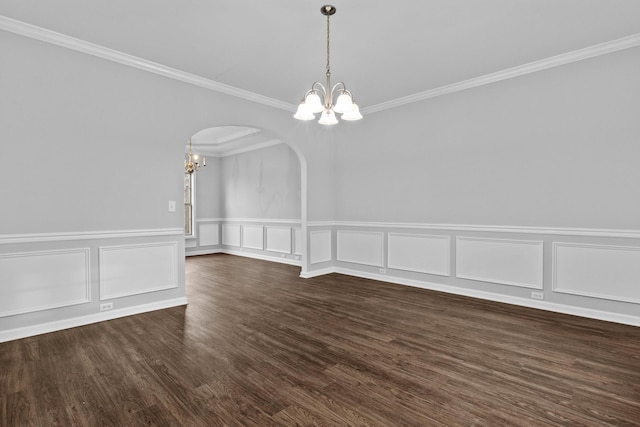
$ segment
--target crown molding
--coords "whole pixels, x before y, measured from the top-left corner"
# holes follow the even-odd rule
[[[63,47],[135,68],[204,88],[290,112],[295,111],[296,105],[248,91],[147,60],[40,27],[0,15],[0,30],[3,30]],[[524,75],[635,47],[640,46],[640,33],[629,36],[514,67],[395,99],[363,108],[361,113],[369,114],[481,86]]]
[[[292,104],[218,82],[128,54],[63,34],[0,15],[0,29],[6,31],[52,44],[87,54],[176,80],[239,98],[291,112],[297,108]]]
[[[640,33],[630,36],[599,44],[514,67],[429,90],[377,104],[362,109],[362,114],[369,114],[453,93],[460,91],[477,87],[524,75],[533,73],[595,57],[618,51],[640,46]]]

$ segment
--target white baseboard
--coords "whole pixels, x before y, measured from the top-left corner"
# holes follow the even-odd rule
[[[190,256],[206,255],[219,253],[223,253],[225,251],[224,250],[220,248],[215,248],[217,249],[212,249],[193,251],[185,251],[185,256],[189,257]]]
[[[215,249],[196,251],[190,251],[185,254],[187,257],[189,256],[206,255],[220,253],[257,259],[280,263],[285,264],[297,266],[301,266],[301,261],[284,258],[280,258],[275,256],[271,256],[226,249],[220,248]]]
[[[300,276],[302,278],[311,278],[328,274],[336,272],[336,268],[334,267],[331,267],[327,268],[316,270],[309,271],[301,273]]]
[[[0,342],[5,342],[28,337],[62,330],[132,315],[144,313],[161,309],[169,308],[188,304],[186,296],[178,298],[140,305],[107,311],[74,318],[51,322],[8,330],[4,331],[0,331]]]
[[[301,261],[278,257],[252,253],[234,250],[225,249],[221,249],[219,253],[222,253],[244,257],[274,262],[296,266],[302,267]]]
[[[342,268],[327,268],[327,269],[312,271],[301,277],[308,278],[331,273],[336,273],[375,280],[383,282],[398,284],[475,298],[554,312],[634,326],[640,326],[640,317],[566,305],[499,294],[452,286],[414,280]]]

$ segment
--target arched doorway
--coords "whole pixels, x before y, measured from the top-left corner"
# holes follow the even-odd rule
[[[297,265],[301,266],[303,274],[306,270],[307,174],[305,159],[301,152],[277,135],[256,127],[240,125],[228,125],[202,129],[191,136],[192,152],[206,158],[206,165],[193,174],[192,187],[195,187],[193,201],[193,235],[186,238],[185,251],[187,255],[223,252]],[[189,150],[188,142],[185,146],[185,153]]]

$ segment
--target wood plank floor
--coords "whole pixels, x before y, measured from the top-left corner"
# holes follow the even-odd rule
[[[188,306],[168,309],[0,344],[1,426],[99,426],[178,425],[191,426],[352,425],[365,426],[606,426],[640,425],[640,328],[596,321],[333,274],[308,280],[298,278],[299,268],[226,255],[213,255],[187,258]]]

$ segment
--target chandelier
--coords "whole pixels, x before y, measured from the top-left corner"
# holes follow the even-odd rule
[[[314,120],[316,113],[322,113],[318,123],[325,125],[333,125],[338,123],[335,113],[342,114],[341,119],[348,121],[360,120],[362,116],[357,105],[353,100],[351,92],[347,90],[344,82],[338,82],[332,88],[330,79],[331,75],[330,68],[330,16],[336,13],[336,8],[331,5],[326,5],[321,8],[321,13],[327,17],[326,83],[326,87],[317,81],[313,83],[311,89],[306,92],[294,116],[297,120]],[[336,101],[334,105],[334,98]]]
[[[185,157],[184,164],[186,173],[190,174],[196,171],[198,171],[201,165],[199,161],[199,157],[197,154],[195,155],[192,154],[192,143],[190,137],[189,142],[189,150],[188,157]],[[206,157],[202,156],[202,166],[206,168]]]

